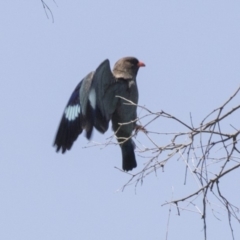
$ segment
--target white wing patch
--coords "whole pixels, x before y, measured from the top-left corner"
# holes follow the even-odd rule
[[[69,120],[69,121],[73,121],[79,116],[80,112],[80,105],[76,105],[72,106],[68,106],[65,110],[65,118]]]
[[[95,89],[91,89],[89,93],[89,97],[90,105],[91,105],[94,110],[96,106],[96,94]]]

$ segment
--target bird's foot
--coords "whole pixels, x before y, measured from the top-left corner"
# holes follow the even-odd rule
[[[148,133],[146,129],[141,125],[136,124],[135,130],[135,134],[136,134],[140,131],[145,132],[143,133]]]

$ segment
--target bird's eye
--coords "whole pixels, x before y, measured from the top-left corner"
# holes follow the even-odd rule
[[[138,64],[138,60],[136,59],[130,59],[129,62],[131,65],[136,66]]]

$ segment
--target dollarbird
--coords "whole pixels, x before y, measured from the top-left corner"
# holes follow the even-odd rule
[[[139,96],[136,79],[139,68],[145,66],[145,64],[134,57],[124,57],[117,61],[111,71],[109,60],[107,59],[100,64],[95,71],[91,72],[85,77],[80,82],[76,87],[71,96],[66,106],[55,137],[54,146],[56,146],[56,151],[62,151],[63,154],[68,150],[70,150],[74,142],[85,129],[87,139],[90,139],[94,128],[104,134],[108,129],[110,120],[112,123],[112,127],[118,141],[122,154],[122,169],[125,171],[129,171],[138,166],[137,165],[134,151],[135,145],[131,138],[132,132],[136,129],[137,109],[137,105]],[[135,104],[130,104],[129,100],[134,103]]]

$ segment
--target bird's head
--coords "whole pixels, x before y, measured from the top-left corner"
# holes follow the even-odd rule
[[[113,69],[113,73],[116,78],[131,79],[135,79],[139,68],[145,66],[145,64],[134,57],[126,57],[122,58],[116,62]]]

